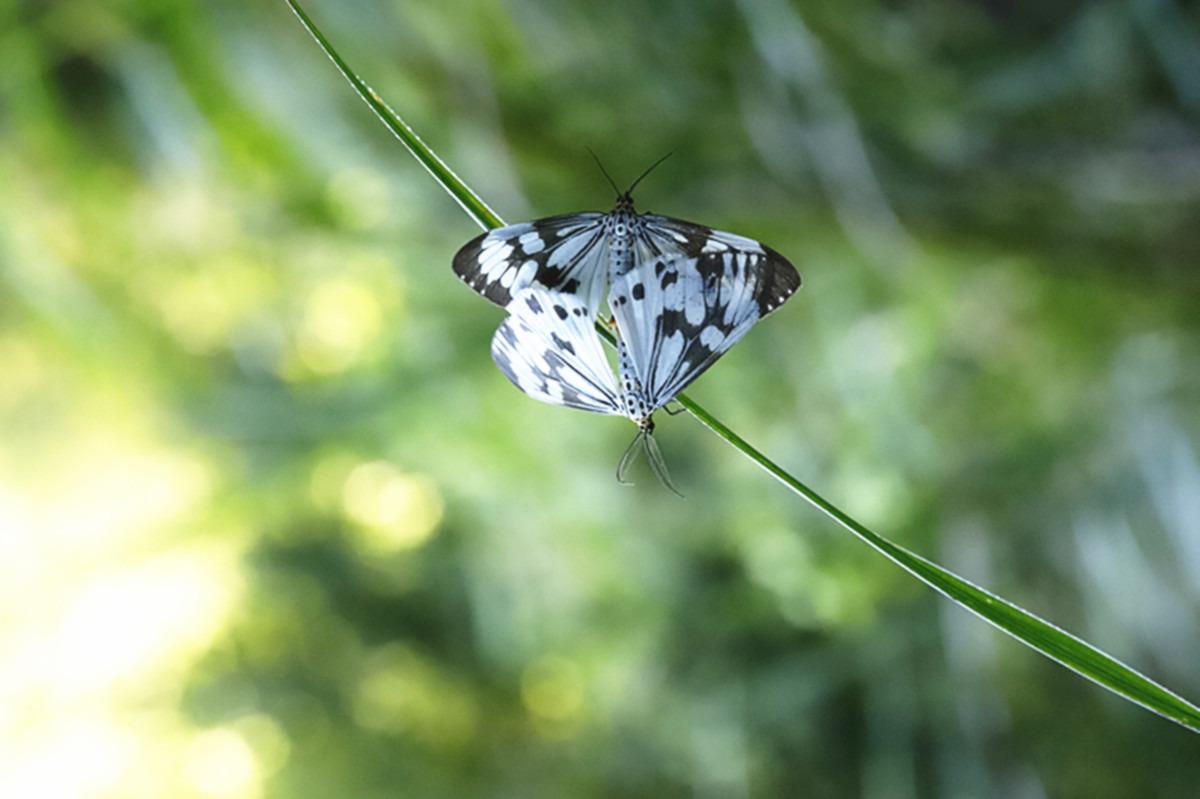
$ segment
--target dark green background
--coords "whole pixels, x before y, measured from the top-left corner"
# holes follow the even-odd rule
[[[635,489],[616,485],[612,469],[634,429],[626,422],[540,405],[514,391],[489,361],[488,342],[502,315],[453,279],[449,258],[477,229],[367,111],[281,2],[0,0],[0,690],[11,719],[0,722],[0,787],[6,795],[263,797],[865,796],[1192,797],[1200,780],[1198,738],[1079,679],[948,604],[804,506],[689,418],[660,419],[659,438],[684,500],[639,471]],[[695,399],[865,524],[1079,634],[1193,700],[1200,695],[1200,14],[1185,3],[847,2],[310,2],[308,10],[352,64],[507,221],[610,205],[611,193],[584,148],[593,147],[622,182],[671,149],[676,154],[638,188],[639,207],[755,236],[792,258],[806,286],[693,387]]]

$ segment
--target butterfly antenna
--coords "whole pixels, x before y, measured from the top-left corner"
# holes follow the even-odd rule
[[[626,480],[626,474],[630,465],[631,465],[639,450],[639,446],[642,442],[643,437],[646,435],[644,431],[639,431],[624,452],[618,463],[616,474],[617,482],[623,485],[633,485],[632,481]]]
[[[682,494],[672,482],[665,460],[662,455],[655,438],[651,432],[647,431],[642,434],[642,440],[648,462],[653,472],[662,484],[679,497],[683,498]]]
[[[607,172],[599,158],[593,150],[589,147],[584,147],[591,155],[606,178],[614,190],[618,198],[622,195],[615,182]]]
[[[673,154],[673,150],[656,161],[637,178],[625,193],[630,194],[643,179],[647,176],[657,167]]]

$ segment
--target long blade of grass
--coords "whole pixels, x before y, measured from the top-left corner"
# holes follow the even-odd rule
[[[850,532],[934,590],[1029,647],[1121,697],[1196,732],[1200,732],[1200,708],[1086,642],[1010,602],[979,587],[952,572],[870,530],[790,474],[719,421],[699,404],[682,393],[676,399],[702,424],[796,494]],[[312,36],[359,95],[474,220],[485,228],[500,227],[504,222],[424,144],[416,134],[352,71],[295,0],[285,0]],[[607,328],[597,327],[607,341],[614,342]]]
[[[723,424],[690,398],[680,395],[677,400],[703,424],[785,486],[892,561],[935,590],[1019,641],[1086,678],[1122,697],[1196,732],[1200,732],[1200,708],[1079,638],[915,553],[870,530],[790,474]]]
[[[352,70],[303,9],[295,0],[285,0],[301,23],[357,93],[383,123],[405,146],[433,177],[484,230],[502,226],[501,218],[443,162],[381,97]]]

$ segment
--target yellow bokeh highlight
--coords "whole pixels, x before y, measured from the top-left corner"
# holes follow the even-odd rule
[[[137,196],[138,206],[135,211],[141,221],[133,235],[151,253],[165,251],[179,253],[200,254],[223,250],[232,241],[238,238],[240,227],[239,215],[220,188],[202,178],[182,171],[170,174],[169,181],[148,186]]]
[[[154,448],[141,448],[124,438],[119,431],[97,430],[86,432],[74,442],[68,458],[61,463],[62,482],[56,491],[39,498],[39,527],[62,546],[111,545],[118,539],[130,539],[171,519],[177,518],[207,495],[212,487],[210,469],[201,459],[186,452]]]
[[[255,799],[261,795],[263,776],[253,749],[243,736],[232,728],[217,728],[204,731],[195,736],[183,752],[183,770],[186,780],[199,796],[215,799]]]
[[[386,461],[375,461],[357,465],[349,474],[343,485],[342,501],[345,514],[358,525],[360,544],[374,554],[389,554],[418,547],[427,541],[437,530],[443,516],[443,501],[435,483],[425,476],[402,472]]]
[[[239,255],[225,255],[203,263],[203,268],[167,277],[152,275],[142,280],[141,293],[157,304],[164,328],[186,349],[197,354],[205,354],[226,346],[236,330],[261,311],[273,288],[269,267]]]
[[[353,698],[353,711],[356,722],[364,727],[386,733],[410,735],[432,745],[453,745],[468,742],[477,729],[477,709],[469,693],[440,674],[435,667],[406,647],[398,644],[388,644],[377,649],[368,657]]]
[[[336,278],[319,283],[309,292],[296,335],[296,351],[301,362],[312,372],[323,375],[340,373],[355,365],[378,339],[382,330],[383,310],[374,292],[367,285],[345,278]]]
[[[271,775],[283,767],[291,753],[291,742],[281,726],[270,716],[260,713],[255,713],[238,718],[231,726],[250,746],[254,753],[260,770],[263,775]]]
[[[57,692],[84,692],[102,689],[116,682],[133,680],[165,667],[190,665],[191,658],[205,649],[223,626],[238,589],[239,575],[235,561],[223,554],[181,550],[162,555],[136,567],[114,571],[94,579],[82,588],[60,621],[50,666]],[[77,667],[82,661],[89,665],[85,670]]]
[[[538,720],[560,724],[577,721],[584,711],[585,699],[584,682],[578,666],[571,660],[556,656],[546,656],[535,661],[527,667],[521,677],[521,697],[527,709]]]

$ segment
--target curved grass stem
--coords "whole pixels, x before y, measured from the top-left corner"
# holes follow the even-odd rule
[[[1200,733],[1200,708],[1075,636],[867,528],[760,452],[688,396],[680,394],[676,400],[708,429],[828,517],[937,592],[1031,648],[1123,698],[1192,730]],[[436,180],[483,229],[503,226],[501,218],[491,210],[341,58],[296,0],[285,0],[302,24],[358,94]],[[616,343],[609,329],[597,324],[598,333],[611,344]]]

